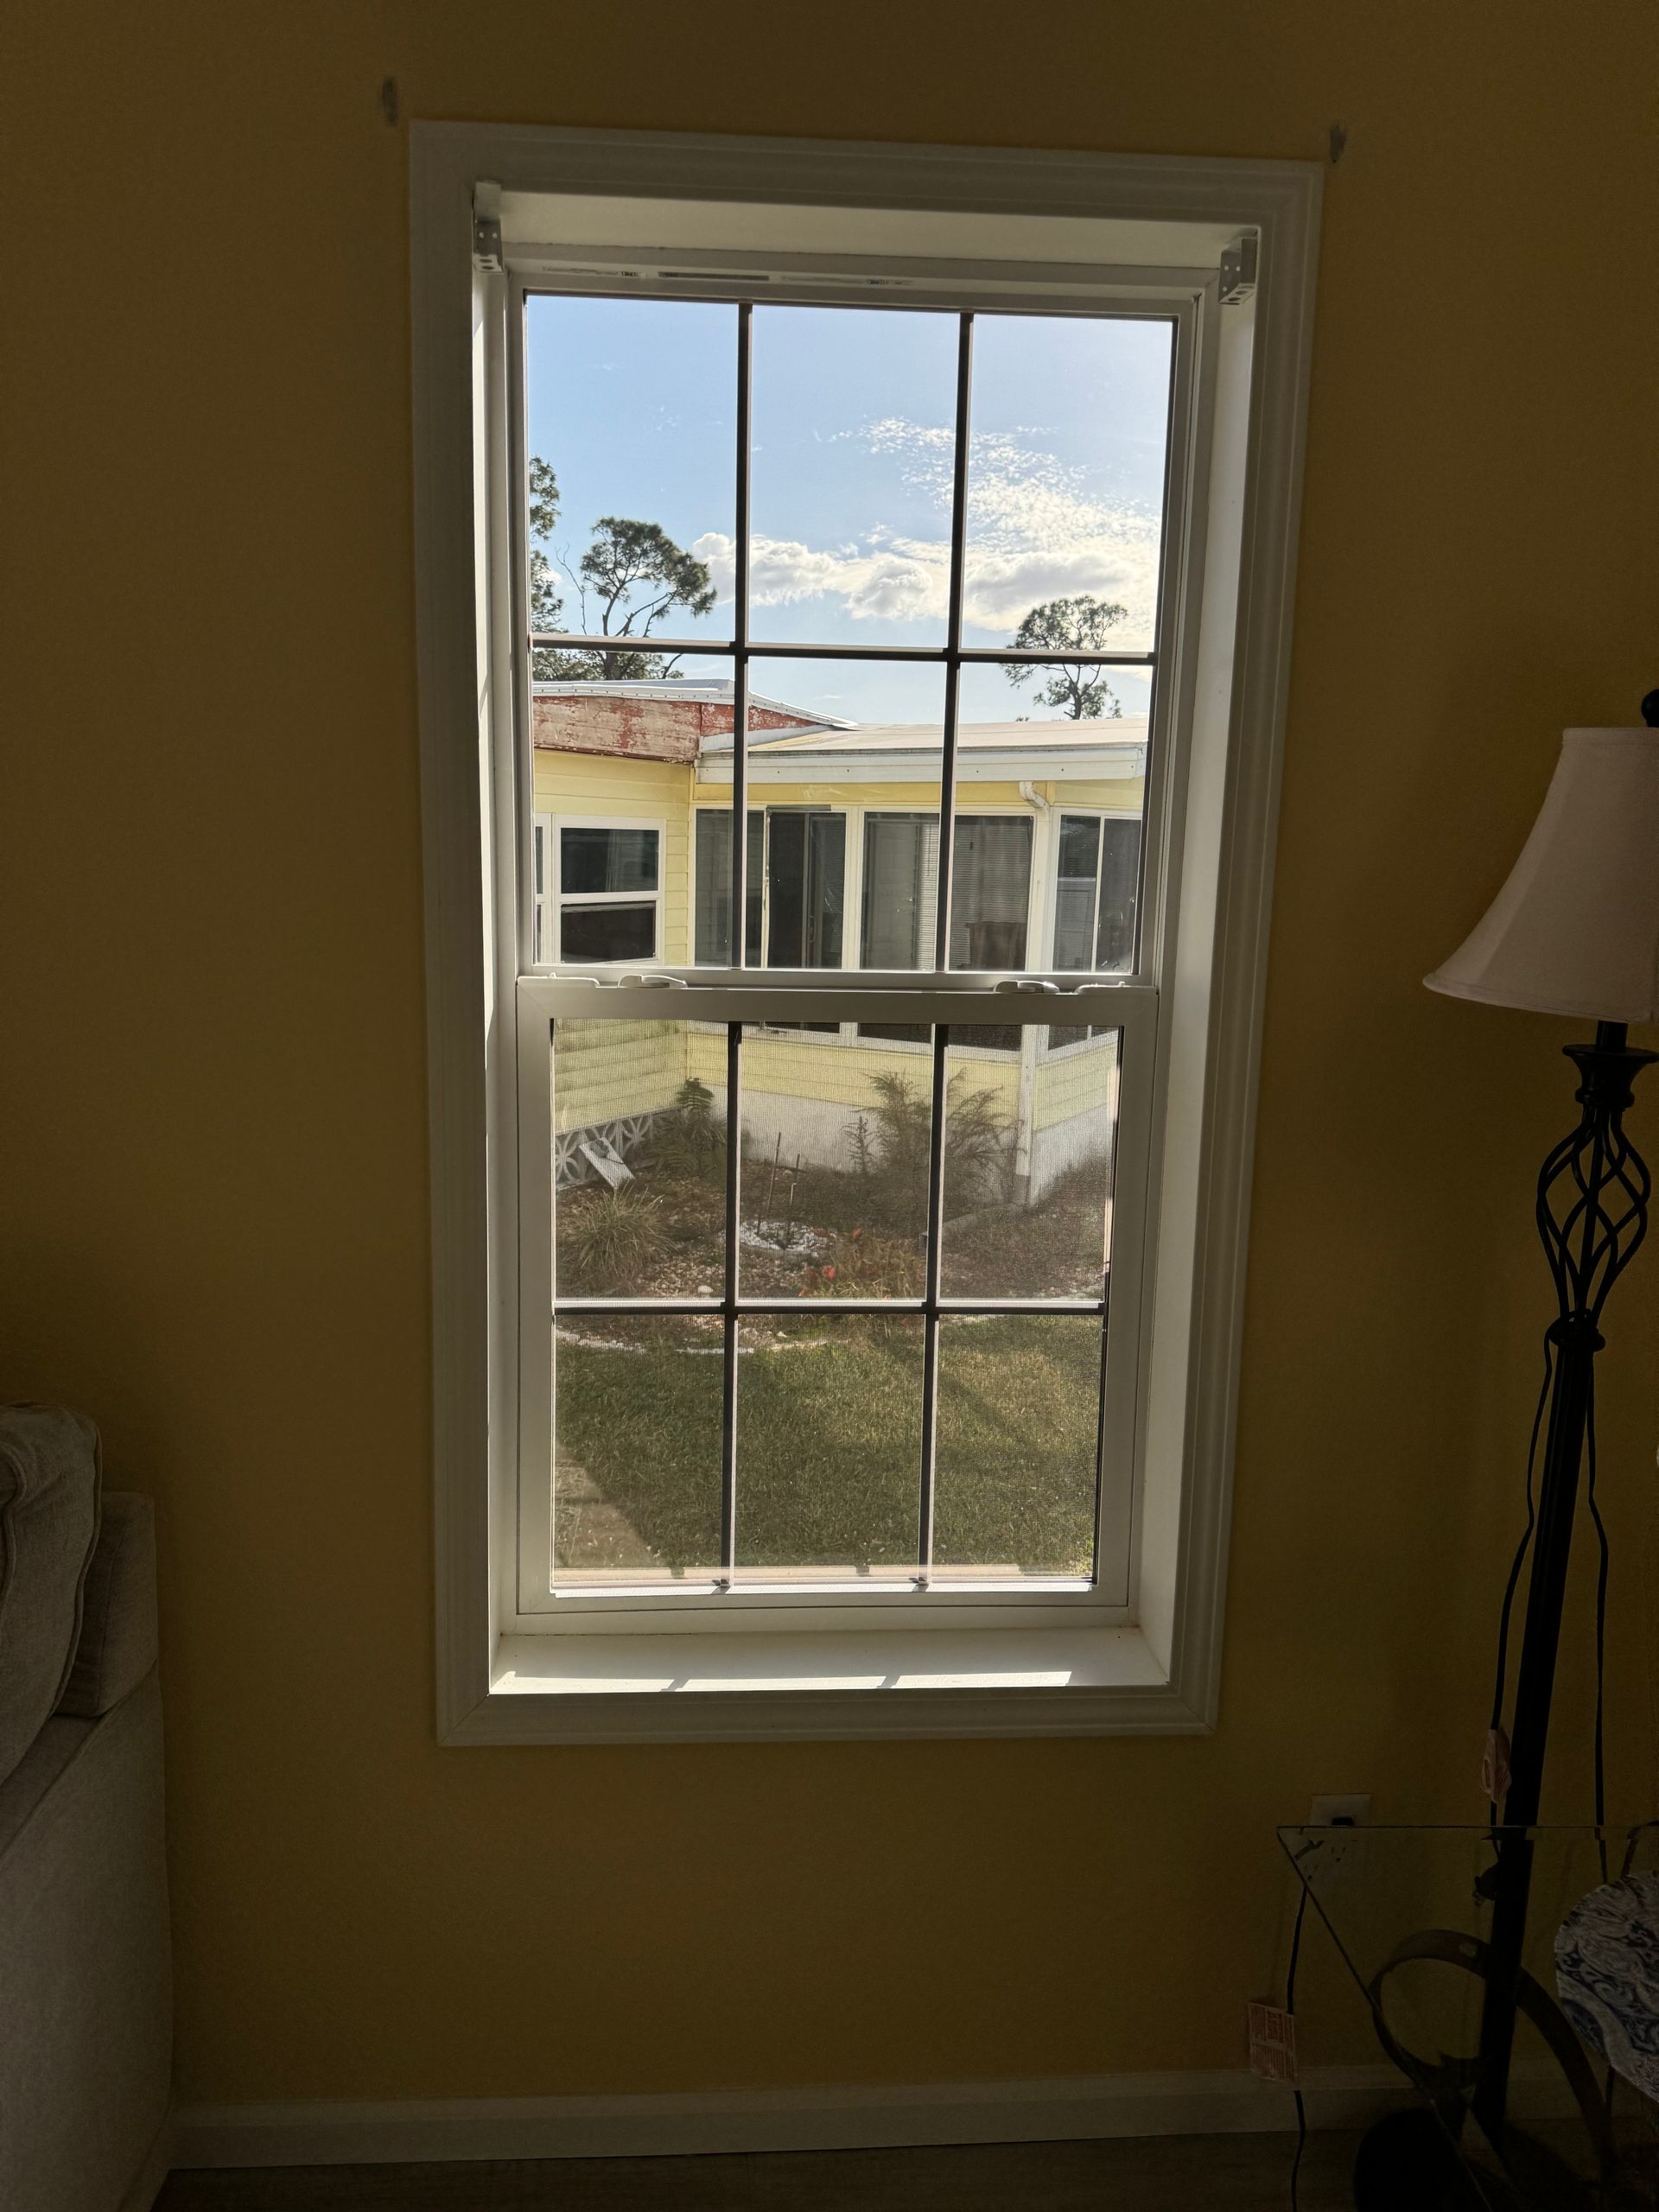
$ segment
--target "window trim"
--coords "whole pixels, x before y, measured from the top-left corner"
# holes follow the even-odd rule
[[[1177,1732],[1213,1726],[1273,838],[1284,719],[1320,176],[1313,164],[1090,156],[433,124],[411,132],[417,556],[434,1205],[435,1397],[440,1736],[446,1743],[816,1736]],[[642,1675],[560,1680],[503,1637],[489,1522],[509,1504],[499,1441],[511,1419],[510,1359],[495,1356],[489,1325],[489,1255],[512,1242],[503,1166],[512,1149],[500,971],[477,958],[480,920],[497,895],[491,855],[528,836],[486,744],[488,721],[512,691],[509,616],[482,588],[488,562],[514,558],[509,522],[490,487],[506,480],[505,448],[473,437],[474,400],[494,384],[499,423],[514,399],[485,338],[489,277],[468,289],[474,190],[485,178],[507,190],[1094,216],[1122,227],[1126,264],[1181,223],[1254,228],[1260,242],[1255,296],[1214,328],[1217,493],[1196,510],[1204,518],[1202,632],[1184,668],[1192,730],[1187,841],[1207,861],[1172,881],[1181,945],[1160,1046],[1171,1109],[1154,1163],[1164,1211],[1149,1418],[1179,1444],[1143,1516],[1138,1627],[1088,1649],[1008,1649],[1001,1667],[929,1642],[925,1662],[877,1671],[750,1649],[742,1688],[705,1675],[671,1695]],[[1214,287],[1208,263],[1157,273]]]

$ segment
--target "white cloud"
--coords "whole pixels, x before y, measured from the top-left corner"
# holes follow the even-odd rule
[[[1127,504],[1115,505],[1089,495],[1080,471],[1042,448],[1040,429],[976,438],[970,456],[965,614],[969,624],[1011,634],[1027,609],[1050,598],[1085,594],[1122,602],[1128,613],[1121,632],[1137,640],[1150,635],[1158,574],[1159,524],[1155,513]],[[751,545],[751,588],[756,604],[780,605],[823,595],[839,598],[854,620],[944,618],[948,601],[949,547],[943,532],[950,503],[953,438],[950,429],[889,417],[850,434],[870,452],[898,456],[904,481],[925,493],[942,513],[938,540],[898,535],[877,522],[855,543],[825,548],[757,537]],[[709,564],[722,596],[734,588],[733,542],[721,533],[707,533],[690,550]]]
[[[842,599],[855,619],[880,618],[915,619],[944,613],[948,595],[949,545],[893,538],[877,530],[863,543],[816,550],[800,542],[755,537],[751,543],[751,594],[756,605],[779,606],[826,594]],[[718,591],[728,596],[734,585],[734,541],[721,533],[706,533],[690,549],[709,567]]]

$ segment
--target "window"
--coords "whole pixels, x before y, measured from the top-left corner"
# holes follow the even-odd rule
[[[743,964],[754,967],[838,969],[842,964],[846,854],[846,817],[825,808],[750,810],[747,817],[747,933]],[[697,964],[723,966],[730,960],[731,813],[704,808],[696,812],[696,925],[695,957]]]
[[[954,826],[955,856],[950,954],[953,967],[1024,969],[1031,882],[1032,826],[1029,819],[957,815]],[[931,967],[935,955],[938,901],[938,827],[937,816],[871,812],[866,815],[862,938],[864,968],[913,970]],[[926,1029],[915,1024],[868,1022],[858,1025],[861,1037],[925,1043]],[[1018,1033],[1005,1025],[976,1031],[980,1050],[1017,1050]]]
[[[858,149],[856,178],[837,153],[677,143],[649,178],[623,139],[463,130],[417,141],[418,435],[473,440],[467,472],[442,461],[423,493],[423,715],[432,912],[443,1714],[449,1738],[1204,1726],[1212,1713],[1250,1084],[1306,322],[1308,188],[1287,169],[1212,163],[1174,188],[1156,165]],[[462,387],[451,223],[460,180],[488,159],[503,186],[477,188],[471,395]],[[485,777],[467,779],[445,730],[478,702]],[[467,882],[484,885],[490,957],[480,992]]]
[[[1141,832],[1139,820],[1066,813],[1058,817],[1053,929],[1053,966],[1059,971],[1127,972],[1133,965]],[[1086,1027],[1051,1026],[1046,1041],[1051,1051],[1079,1042],[1096,1033]]]
[[[661,952],[661,830],[626,822],[594,822],[537,816],[532,830],[532,963],[578,965],[656,962]]]

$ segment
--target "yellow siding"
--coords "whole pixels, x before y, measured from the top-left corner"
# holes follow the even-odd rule
[[[663,863],[664,960],[671,965],[689,964],[692,957],[691,887],[694,785],[691,766],[632,758],[544,752],[534,756],[535,810],[544,814],[660,821],[665,825]],[[756,804],[832,804],[836,808],[914,812],[937,808],[938,785],[925,784],[800,785],[762,786],[751,795]],[[1138,812],[1143,788],[1139,781],[1037,785],[1057,804]],[[959,785],[959,803],[963,811],[1030,813],[1014,783]],[[696,797],[696,806],[723,807],[718,797]]]
[[[558,1065],[556,1121],[561,1132],[661,1109],[689,1075],[706,1084],[723,1111],[726,1042],[718,1029],[669,1022],[585,1021],[567,1026]],[[679,764],[588,755],[542,753],[535,761],[536,807],[545,813],[655,819],[664,822],[665,956],[671,963],[690,962],[693,770]],[[758,1096],[817,1101],[853,1116],[871,1107],[875,1077],[897,1074],[923,1094],[929,1083],[929,1059],[924,1051],[755,1033],[745,1046],[744,1083]],[[1034,1128],[1046,1128],[1106,1103],[1111,1046],[1103,1039],[1099,1050],[1039,1065],[1033,1103]],[[880,784],[765,785],[753,795],[757,803],[784,805],[813,804],[900,811],[926,810],[938,804],[938,785]],[[1018,1062],[1011,1057],[959,1061],[973,1087],[991,1089],[1012,1126],[1018,1103]],[[1138,810],[1141,784],[1039,785],[1058,804]],[[1014,783],[962,786],[963,810],[1030,812]],[[695,804],[721,806],[719,798],[696,796]]]
[[[1034,1128],[1046,1128],[1107,1105],[1115,1096],[1116,1052],[1114,1038],[1107,1036],[1091,1041],[1090,1046],[1067,1052],[1064,1057],[1039,1062],[1036,1071],[1033,1119]]]
[[[687,1072],[688,1025],[665,1022],[581,1020],[559,1023],[555,1031],[553,1060],[555,1128],[559,1134],[656,1111],[669,1104]]]

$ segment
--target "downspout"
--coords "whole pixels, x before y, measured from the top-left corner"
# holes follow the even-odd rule
[[[1029,1203],[1032,1196],[1032,1166],[1037,1062],[1038,1026],[1029,1023],[1021,1029],[1018,1067],[1014,1167],[1016,1196],[1021,1203]],[[1049,842],[1046,824],[1052,805],[1032,781],[1021,779],[1017,785],[1020,798],[1033,810],[1041,836],[1039,853],[1033,853],[1038,931],[1044,929],[1048,904],[1047,867]],[[1039,964],[1028,959],[1027,968]]]

